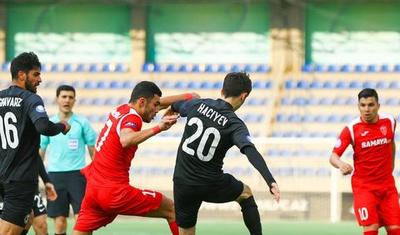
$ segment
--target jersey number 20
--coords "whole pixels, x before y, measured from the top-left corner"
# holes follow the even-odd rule
[[[193,117],[188,121],[187,125],[191,126],[196,124],[197,128],[195,133],[186,139],[185,140],[182,145],[182,150],[188,154],[194,156],[195,154],[195,150],[191,149],[188,145],[193,142],[197,139],[201,137],[200,142],[196,150],[197,157],[202,161],[209,161],[213,158],[216,148],[218,145],[221,138],[220,132],[216,128],[212,127],[208,127],[203,133],[204,126],[202,121],[198,117]],[[214,137],[209,149],[208,148],[207,154],[202,154],[204,153],[204,149],[208,139],[212,134]]]
[[[19,142],[18,135],[18,131],[16,127],[13,123],[15,124],[17,123],[17,119],[15,115],[11,112],[6,112],[8,113],[5,113],[4,117],[0,116],[0,129],[1,145],[2,149],[6,149],[9,147],[13,149],[14,149],[18,146]]]

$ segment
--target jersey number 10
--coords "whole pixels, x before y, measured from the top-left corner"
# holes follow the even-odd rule
[[[196,153],[198,158],[202,161],[210,161],[213,157],[215,153],[216,148],[218,145],[221,138],[220,132],[214,127],[209,127],[205,129],[204,134],[203,132],[204,126],[202,120],[196,117],[192,117],[187,124],[189,126],[196,125],[197,127],[196,132],[185,140],[182,145],[182,150],[188,154],[194,156]],[[214,137],[209,149],[208,148],[207,154],[203,154],[205,146],[210,136],[211,135],[215,136]],[[201,137],[199,145],[197,147],[196,151],[187,146],[192,142]]]
[[[4,117],[0,116],[0,130],[1,146],[4,150],[8,148],[9,147],[13,149],[15,149],[18,145],[19,144],[18,131],[15,125],[11,124],[13,123],[17,124],[17,119],[15,115],[11,112],[6,112],[8,113],[5,113]],[[11,121],[12,123],[9,122]]]

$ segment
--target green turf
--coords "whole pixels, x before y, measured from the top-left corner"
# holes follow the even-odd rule
[[[362,231],[355,222],[343,222],[335,224],[331,224],[327,222],[292,221],[272,221],[270,222],[263,223],[263,234],[267,235],[271,234],[272,235],[358,235],[362,234]],[[170,235],[167,223],[160,219],[133,219],[119,218],[111,224],[96,231],[94,234],[99,235]],[[242,221],[222,220],[199,220],[197,227],[197,235],[242,235],[249,234]],[[49,220],[49,235],[54,234],[53,230],[52,221]],[[70,235],[72,230],[73,221],[69,220],[69,225],[68,234]],[[33,235],[34,234],[31,230],[29,234]]]

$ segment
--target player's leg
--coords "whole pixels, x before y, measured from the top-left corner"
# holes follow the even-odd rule
[[[202,194],[204,190],[202,186],[197,186],[178,184],[174,182],[173,190],[174,196],[175,208],[176,220],[179,227],[179,235],[194,235],[196,230],[196,226],[199,208],[200,208],[202,201]]]
[[[111,188],[101,188],[97,186],[92,187],[88,185],[85,191],[85,195],[83,199],[79,214],[74,227],[73,235],[90,235],[94,231],[112,222],[118,214],[110,213],[115,209],[109,206],[114,204],[114,200],[116,196],[121,196],[120,192]]]
[[[262,234],[262,229],[260,216],[257,205],[251,190],[250,187],[245,184],[243,186],[243,190],[241,194],[236,200],[239,204],[241,208],[243,219],[246,226],[252,235],[255,234]]]
[[[164,195],[162,195],[162,199],[159,207],[155,210],[149,212],[144,215],[145,217],[149,217],[164,218],[166,219],[169,225],[171,231],[173,235],[178,235],[178,227],[176,223],[175,214],[174,202],[169,198]]]
[[[48,230],[47,221],[47,211],[43,201],[43,199],[40,193],[38,191],[35,195],[34,199],[33,212],[32,226],[34,230],[36,235],[47,235],[48,233],[47,228]]]
[[[70,201],[68,202],[71,204],[73,211],[76,222],[77,217],[78,217],[81,206],[82,201],[85,193],[86,184],[86,180],[82,174],[78,171],[73,171],[75,172],[71,172],[71,177],[69,177],[67,185],[67,188]]]
[[[28,222],[32,207],[33,203],[34,195],[38,184],[32,183],[13,182],[11,183],[3,184],[4,188],[4,194],[3,201],[4,199],[3,213],[1,214],[0,225],[0,235],[19,235],[24,232],[24,229]]]
[[[48,201],[47,207],[48,213],[48,217],[53,218],[54,224],[54,229],[55,235],[62,235],[66,234],[67,222],[67,218],[69,214],[69,203],[67,187],[66,181],[68,177],[65,173],[53,172],[49,172],[49,177],[51,181],[54,185],[55,189],[57,192],[57,199],[54,201]]]
[[[379,223],[378,211],[377,209],[379,205],[379,198],[372,192],[367,190],[363,191],[358,190],[353,193],[354,206],[353,205],[356,218],[359,224],[359,225],[363,227],[364,235],[378,235]]]
[[[379,211],[378,213],[383,225],[384,225],[388,235],[400,235],[400,206],[398,202],[398,194],[397,190],[394,186],[390,188],[385,190],[385,194],[381,202],[380,203]]]

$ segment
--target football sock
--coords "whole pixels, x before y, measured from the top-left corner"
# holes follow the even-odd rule
[[[28,230],[24,229],[21,233],[21,235],[26,235],[28,232]]]
[[[251,235],[260,235],[262,234],[262,230],[258,208],[255,201],[253,196],[250,197],[244,200],[239,203],[242,209],[243,220]]]
[[[364,235],[378,235],[378,230],[373,230],[371,231],[364,231]]]
[[[53,235],[66,235],[66,233],[62,233],[58,234],[56,233]]]
[[[389,235],[400,235],[400,229],[391,229],[393,230],[388,230],[387,233]]]
[[[179,235],[179,231],[178,227],[176,223],[176,221],[173,221],[168,223],[171,231],[173,235]]]

